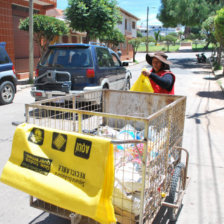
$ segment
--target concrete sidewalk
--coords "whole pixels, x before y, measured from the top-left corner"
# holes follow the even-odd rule
[[[213,67],[212,70],[212,71],[214,75],[216,80],[220,87],[223,92],[224,92],[224,77],[223,70],[218,70],[214,71]]]

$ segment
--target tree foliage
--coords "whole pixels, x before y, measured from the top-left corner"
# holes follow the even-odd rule
[[[158,30],[156,33],[156,31],[154,32],[155,42],[155,46],[156,46],[158,42],[160,37],[160,32],[162,31]]]
[[[52,40],[57,36],[65,34],[69,33],[68,32],[68,28],[66,24],[62,21],[57,19],[56,18],[43,15],[35,14],[33,17],[33,24],[34,40],[38,45],[40,47],[40,51],[41,55],[42,55],[49,45]],[[19,28],[20,30],[29,31],[29,17],[26,18],[20,21]]]
[[[142,33],[138,30],[137,31],[137,37],[143,37]]]
[[[206,39],[207,43],[208,44],[204,47],[207,48],[210,42],[211,43],[212,43],[216,45],[217,42],[215,36],[215,27],[214,20],[215,16],[211,16],[205,20],[202,24],[202,28],[200,32],[202,37],[202,38]]]
[[[220,46],[218,51],[217,64],[220,65],[221,63],[222,50],[224,46],[224,8],[223,8],[218,11],[217,10],[217,14],[214,19],[215,31],[215,36],[217,41],[219,42]]]
[[[175,27],[179,24],[187,26],[194,26],[200,24],[210,16],[215,14],[216,10],[220,9],[223,5],[223,1],[205,0],[187,0],[189,1],[183,0],[162,0],[161,2],[162,4],[160,10],[160,11],[157,17],[164,25],[164,27]]]
[[[147,37],[143,37],[141,38],[141,42],[145,44],[147,50],[147,46],[148,44],[153,42],[154,44],[155,40],[152,36],[148,36],[148,40],[147,41]]]
[[[74,29],[81,32],[86,32],[87,34],[86,38],[88,43],[92,39],[96,38],[101,37],[109,33],[113,32],[114,28],[117,23],[121,18],[120,16],[120,12],[117,7],[117,0],[68,0],[68,7],[66,10],[65,14],[67,18],[70,22],[70,26]]]
[[[169,51],[169,47],[171,44],[175,45],[176,40],[177,42],[177,37],[176,37],[172,35],[169,35],[169,34],[165,36],[161,39],[166,42],[167,48],[168,53]]]
[[[224,44],[224,8],[223,8],[218,11],[217,10],[217,14],[214,19],[215,31],[215,36],[217,40],[223,48]]]
[[[121,33],[119,29],[116,28],[112,31],[114,32],[111,32],[103,36],[102,36],[99,38],[101,42],[104,42],[108,44],[108,45],[110,44],[112,45],[112,49],[113,48],[119,45],[119,43],[124,43],[125,39],[124,35]]]
[[[133,52],[133,62],[135,62],[135,56],[137,52],[138,48],[142,42],[142,39],[140,38],[134,38],[128,41],[128,43],[132,46]]]

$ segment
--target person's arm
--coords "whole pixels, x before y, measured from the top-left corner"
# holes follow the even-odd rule
[[[168,73],[166,74],[162,77],[159,76],[152,72],[151,73],[149,76],[150,80],[151,79],[157,84],[164,89],[168,90],[166,91],[171,91],[172,87],[173,87],[174,79],[172,74]]]

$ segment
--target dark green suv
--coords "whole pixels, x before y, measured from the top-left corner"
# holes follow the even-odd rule
[[[105,89],[126,90],[130,89],[130,80],[132,76],[130,71],[125,68],[128,64],[127,62],[121,62],[117,54],[108,47],[97,44],[58,44],[50,46],[45,54],[41,59],[37,67],[37,75],[34,86],[31,91],[31,95],[37,100],[45,99],[69,94],[83,93],[89,91]]]
[[[13,64],[6,51],[5,48],[6,43],[4,42],[0,42],[0,104],[8,104],[12,102],[14,98],[16,91],[17,80],[16,76],[14,72],[14,68]]]

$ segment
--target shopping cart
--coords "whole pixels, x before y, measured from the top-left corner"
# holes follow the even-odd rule
[[[179,209],[182,203],[183,196],[187,185],[188,151],[182,148],[185,115],[186,97],[181,96],[124,91],[102,90],[76,95],[72,95],[45,100],[26,105],[26,122],[40,126],[62,130],[81,133],[88,135],[99,136],[110,138],[114,146],[115,181],[113,195],[113,204],[117,221],[122,224],[131,223],[152,223],[161,206],[166,206],[171,220],[176,220]],[[78,223],[96,223],[95,221],[76,213],[54,205],[30,196],[30,203],[31,206],[57,215],[71,220],[71,224]]]

